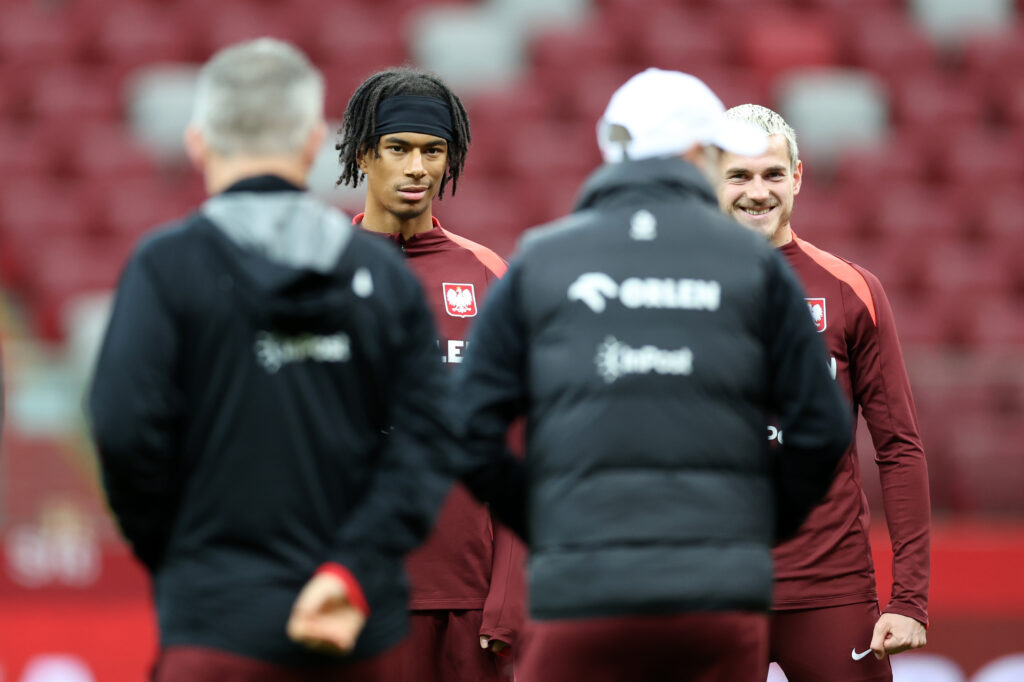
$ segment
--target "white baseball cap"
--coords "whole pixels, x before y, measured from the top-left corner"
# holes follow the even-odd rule
[[[598,143],[605,161],[610,163],[671,155],[685,151],[695,144],[713,145],[738,155],[751,156],[765,153],[769,135],[755,125],[726,118],[724,104],[699,78],[681,72],[649,68],[632,77],[613,94],[597,128]],[[621,126],[628,134],[628,140],[613,139],[613,126]]]

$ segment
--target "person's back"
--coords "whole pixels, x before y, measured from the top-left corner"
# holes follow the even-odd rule
[[[431,460],[445,441],[443,373],[437,365],[432,322],[414,279],[391,247],[353,227],[349,218],[303,192],[305,175],[322,139],[322,81],[300,52],[277,41],[261,40],[226,49],[205,67],[194,129],[189,131],[188,149],[204,170],[211,198],[194,214],[144,240],[124,270],[90,394],[90,414],[110,504],[135,553],[153,575],[162,649],[157,680],[264,679],[299,667],[344,666],[346,680],[376,679],[374,670],[358,668],[300,645],[285,632],[301,589],[317,571],[333,571],[366,591],[348,595],[360,612],[373,614],[352,656],[358,660],[378,653],[398,641],[407,628],[400,553],[426,533],[432,499],[439,504],[445,486]],[[367,565],[349,559],[352,530],[388,536],[389,549]],[[396,517],[374,516],[377,506],[401,507]],[[273,94],[277,109],[267,111],[264,100]]]
[[[720,212],[707,177],[715,171],[716,148],[763,150],[766,137],[743,125],[723,124],[724,107],[704,85],[688,75],[651,69],[633,78],[614,95],[598,129],[607,165],[590,177],[574,215],[529,234],[503,280],[494,287],[471,339],[459,382],[459,423],[474,465],[464,480],[528,539],[532,632],[522,674],[550,680],[752,680],[767,654],[767,616],[772,590],[771,546],[776,538],[791,533],[827,488],[836,462],[849,441],[849,416],[827,372],[824,353],[796,280],[777,253]],[[527,416],[526,495],[508,493],[518,475],[494,476],[493,465],[507,422],[521,412]],[[778,455],[771,454],[763,436],[769,413],[776,414],[792,436]]]
[[[770,249],[721,214],[704,197],[706,183],[694,167],[678,160],[650,160],[606,167],[586,187],[578,212],[532,238],[521,253],[517,290],[531,342],[529,370],[530,459],[543,471],[530,497],[531,599],[534,616],[559,618],[600,613],[633,613],[653,607],[685,610],[718,604],[767,609],[772,575],[770,546],[774,531],[772,516],[762,512],[773,503],[763,412],[770,395],[766,336],[772,332],[762,312],[772,309],[769,287],[779,266]],[[585,596],[566,587],[583,570],[593,591]],[[724,514],[732,514],[733,524],[715,523]]]

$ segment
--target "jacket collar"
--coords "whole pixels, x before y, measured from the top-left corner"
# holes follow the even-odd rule
[[[259,193],[289,191],[305,191],[302,187],[295,185],[288,181],[276,175],[259,175],[241,179],[234,183],[222,191],[222,193],[247,192]]]
[[[693,195],[706,204],[717,205],[716,195],[707,180],[696,166],[679,158],[657,158],[602,165],[583,184],[575,209],[579,211],[618,202],[623,195],[631,197],[642,196],[654,199],[676,196]]]
[[[415,234],[407,240],[402,237],[401,233],[382,233],[368,230],[361,225],[365,214],[359,213],[353,217],[352,223],[364,231],[373,234],[389,239],[406,250],[413,249],[427,249],[441,245],[447,245],[449,239],[442,225],[436,216],[432,216],[432,230]]]

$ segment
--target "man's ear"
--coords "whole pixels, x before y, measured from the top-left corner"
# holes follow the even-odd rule
[[[325,122],[321,120],[311,130],[303,147],[303,158],[310,167],[315,160],[327,136],[327,126]]]
[[[201,171],[204,169],[207,157],[209,152],[209,148],[201,132],[197,126],[190,124],[186,129],[183,136],[184,145],[189,159],[191,163],[196,169]]]
[[[801,188],[803,172],[803,166],[802,161],[798,160],[795,168],[793,173],[794,183],[794,195],[799,194]]]

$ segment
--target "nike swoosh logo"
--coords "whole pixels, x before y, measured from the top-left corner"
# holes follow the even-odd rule
[[[855,647],[851,652],[851,656],[853,660],[858,661],[862,659],[868,655],[872,651],[870,648],[860,653],[856,652]]]

